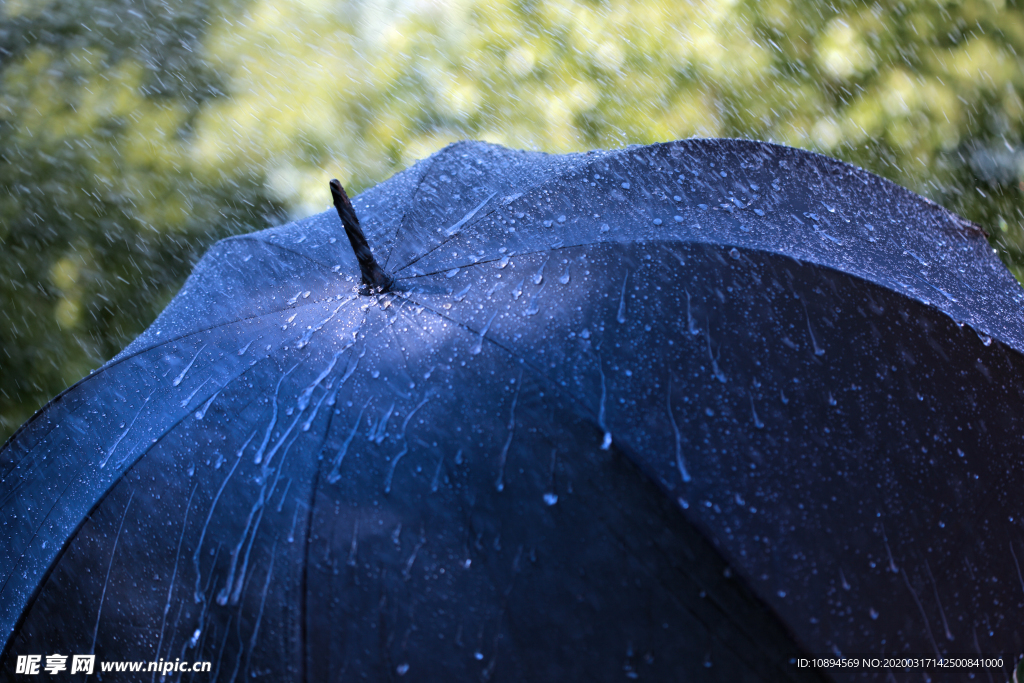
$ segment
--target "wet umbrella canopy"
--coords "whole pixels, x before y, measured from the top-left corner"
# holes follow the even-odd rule
[[[352,207],[382,267],[384,289],[366,286],[337,213],[329,212],[286,226],[217,243],[158,321],[104,368],[53,401],[3,449],[0,602],[6,671],[19,653],[93,653],[103,660],[210,660],[217,680],[472,679],[814,680],[821,674],[789,664],[802,653],[1005,655],[1006,671],[1024,646],[1021,514],[1023,296],[975,226],[884,180],[822,156],[758,142],[695,140],[556,157],[476,143],[455,144],[352,200]],[[829,671],[837,679],[918,679],[919,671]]]

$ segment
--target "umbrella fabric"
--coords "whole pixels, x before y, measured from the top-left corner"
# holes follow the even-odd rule
[[[789,664],[800,648],[815,653],[1007,655],[1024,650],[1021,519],[1014,501],[1021,488],[1022,293],[974,225],[872,174],[808,153],[752,141],[694,141],[554,157],[475,143],[455,144],[353,200],[371,245],[399,285],[391,294],[360,294],[356,261],[334,213],[216,244],[158,321],[113,361],[47,406],[3,450],[0,621],[8,637],[3,667],[18,654],[64,649],[111,659],[209,659],[222,679],[264,677],[318,680],[405,675],[523,679],[701,676],[707,680],[798,680],[818,674]],[[839,680],[889,672],[829,672]]]

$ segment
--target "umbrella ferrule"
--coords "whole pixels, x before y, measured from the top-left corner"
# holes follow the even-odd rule
[[[340,182],[336,179],[331,179],[330,185],[333,201],[360,267],[363,284],[369,287],[377,288],[385,292],[390,290],[394,284],[394,278],[384,272],[375,259],[360,225],[358,217],[350,200]]]

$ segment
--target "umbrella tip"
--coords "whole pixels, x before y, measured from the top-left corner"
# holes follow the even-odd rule
[[[332,179],[329,184],[334,204],[342,223],[360,267],[363,284],[380,290],[384,292],[390,291],[394,285],[394,278],[384,272],[375,259],[360,225],[358,217],[348,196],[340,182],[336,179]]]

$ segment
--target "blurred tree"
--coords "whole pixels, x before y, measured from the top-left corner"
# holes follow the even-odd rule
[[[810,0],[663,1],[400,0],[390,3],[319,0],[0,0],[0,439],[5,438],[45,401],[113,355],[150,322],[176,291],[201,253],[214,240],[328,208],[327,178],[339,175],[356,192],[452,141],[468,137],[556,152],[701,136],[753,137],[813,149],[855,163],[923,194],[983,225],[1011,271],[1024,279],[1024,100],[1024,73],[1018,53],[1024,52],[1024,13],[1015,3],[990,0],[817,3]]]

